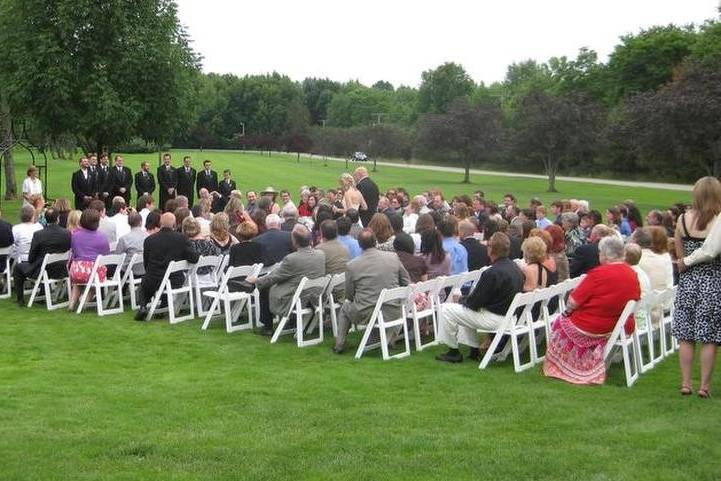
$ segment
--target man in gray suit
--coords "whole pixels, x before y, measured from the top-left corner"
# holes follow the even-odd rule
[[[358,237],[358,241],[363,253],[347,264],[345,291],[346,300],[341,308],[338,320],[338,330],[334,352],[340,354],[345,351],[347,334],[352,323],[364,323],[369,321],[378,298],[384,288],[389,289],[409,285],[411,279],[395,253],[380,251],[376,249],[377,240],[372,231],[366,228],[362,230]],[[400,311],[400,306],[385,305],[382,313],[389,319],[397,317]]]
[[[256,285],[260,292],[260,320],[263,325],[262,334],[267,335],[273,335],[273,315],[281,316],[288,312],[294,294],[303,276],[314,279],[325,275],[325,255],[322,251],[311,248],[312,235],[305,225],[297,224],[292,231],[292,243],[296,251],[286,256],[277,268],[267,275],[259,278],[249,277],[245,281]]]

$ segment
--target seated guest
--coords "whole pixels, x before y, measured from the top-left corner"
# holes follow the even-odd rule
[[[236,236],[239,242],[231,247],[229,257],[229,265],[235,267],[252,265],[263,262],[262,251],[261,245],[255,241],[258,232],[257,227],[253,222],[248,220],[243,222],[236,227]]]
[[[535,221],[536,227],[543,230],[544,229],[553,223],[546,217],[546,212],[547,214],[546,208],[542,205],[535,207],[535,214],[536,218]]]
[[[547,256],[546,243],[539,237],[529,237],[522,243],[522,249],[524,256],[524,263],[522,268],[525,278],[523,289],[524,292],[528,292],[538,289],[544,288],[557,283],[558,278],[558,274],[555,269],[555,262]]]
[[[73,312],[81,294],[80,284],[87,284],[90,279],[95,261],[98,256],[109,254],[110,248],[107,236],[99,228],[101,217],[100,212],[91,207],[82,212],[80,223],[80,228],[71,234],[71,260],[69,273],[72,286],[72,290],[68,310]],[[97,273],[100,281],[105,282],[107,271],[106,266],[101,266]],[[98,206],[105,205],[100,201],[92,201],[90,205],[94,204]]]
[[[177,207],[173,213],[176,218],[176,225],[179,232],[182,231],[182,224],[185,219],[192,216],[191,210],[186,207]]]
[[[293,201],[289,201],[282,207],[281,214],[283,219],[283,223],[280,230],[291,232],[298,220],[298,210],[292,202]]]
[[[144,242],[148,235],[142,224],[142,218],[140,214],[136,212],[130,212],[127,217],[130,231],[119,239],[115,251],[116,254],[125,254],[126,256],[122,269],[124,272],[131,259],[134,254],[143,252]],[[139,276],[143,274],[144,270],[140,268],[135,268],[134,273]]]
[[[338,329],[334,352],[340,354],[346,350],[346,338],[351,324],[360,324],[369,321],[380,293],[385,288],[390,289],[401,286],[407,286],[410,282],[409,276],[396,254],[379,251],[376,247],[376,240],[373,231],[369,229],[364,229],[359,236],[358,240],[363,253],[358,257],[349,263],[346,273],[345,294],[346,299],[340,310],[338,321]],[[383,313],[388,320],[397,317],[400,311],[400,307],[386,305],[383,309]]]
[[[67,228],[67,219],[69,214],[72,209],[69,200],[66,198],[57,198],[53,204],[53,208],[55,209],[58,214],[58,225],[64,228]]]
[[[115,225],[116,235],[118,240],[122,237],[130,232],[130,227],[128,221],[128,212],[124,197],[120,196],[115,196],[112,201],[112,208],[113,216],[108,217],[108,221],[113,222]]]
[[[5,248],[13,246],[14,240],[12,230],[12,224],[0,218],[0,248]],[[0,258],[0,272],[4,272],[7,256],[2,255]],[[0,276],[0,283],[4,283],[4,277]],[[5,288],[4,284],[0,284],[0,287]]]
[[[232,245],[237,242],[230,233],[230,226],[228,217],[224,212],[215,213],[210,225],[210,241],[217,246],[220,251],[220,253],[224,255],[228,253]]]
[[[337,226],[336,221],[329,219],[323,222],[320,227],[321,237],[321,241],[316,248],[325,253],[325,272],[332,275],[346,272],[347,265],[350,260],[350,256],[348,251],[344,245],[337,239]]]
[[[35,233],[43,229],[43,227],[36,219],[36,212],[32,205],[27,204],[22,206],[20,213],[20,223],[12,226],[11,233],[13,240],[13,257],[16,263],[23,262],[27,262],[32,240]]]
[[[411,236],[414,242],[415,248],[415,254],[418,255],[420,254],[421,244],[421,236],[424,231],[431,230],[435,230],[435,222],[433,216],[428,213],[424,213],[419,215],[415,228],[415,232]]]
[[[45,213],[47,224],[43,229],[35,232],[32,239],[27,261],[16,264],[13,273],[17,302],[20,306],[24,306],[24,284],[26,279],[37,277],[46,254],[63,253],[70,250],[71,238],[69,231],[59,225],[59,212],[53,208],[48,208]],[[65,261],[48,265],[47,270],[49,277],[53,279],[64,278],[67,274],[67,267]]]
[[[147,217],[149,213],[155,209],[153,199],[151,195],[143,195],[138,198],[136,207],[138,212],[140,215],[142,220],[141,224],[144,228]]]
[[[376,248],[379,250],[392,252],[392,245],[394,238],[394,232],[389,219],[388,216],[382,213],[377,213],[372,216],[368,226],[373,232],[377,240],[377,244]]]
[[[285,256],[278,267],[268,274],[259,278],[248,277],[246,281],[251,284],[255,284],[260,292],[260,320],[263,325],[262,335],[273,335],[273,315],[282,316],[288,312],[296,289],[304,276],[310,279],[314,279],[325,275],[325,255],[322,251],[311,248],[311,232],[304,226],[298,223],[291,233],[293,247],[296,251]]]
[[[416,224],[417,223],[421,206],[420,201],[414,198],[404,210],[403,219],[403,230],[408,234],[412,234],[415,232]]]
[[[104,234],[110,244],[116,243],[118,241],[116,224],[106,217],[105,203],[99,200],[95,200],[90,203],[90,208],[96,210],[100,216],[99,225],[97,229]]]
[[[629,243],[625,246],[624,253],[625,261],[634,271],[637,274],[640,288],[640,302],[642,306],[635,315],[635,319],[637,327],[646,327],[648,320],[647,311],[643,307],[648,298],[653,292],[650,281],[647,275],[639,265],[642,254],[642,248],[637,244],[633,243]]]
[[[506,234],[497,232],[489,239],[489,256],[491,260],[491,267],[484,271],[476,287],[462,304],[446,303],[442,305],[439,330],[439,341],[449,346],[449,351],[436,357],[440,361],[455,363],[463,362],[463,356],[458,348],[459,343],[470,346],[469,358],[480,361],[479,342],[476,329],[491,331],[497,330],[503,322],[507,311],[515,295],[523,290],[524,276],[517,264],[508,258],[510,251],[510,240]]]
[[[565,252],[568,258],[573,257],[578,247],[582,245],[586,244],[587,240],[579,226],[579,219],[578,215],[572,212],[564,212],[561,216],[561,226],[565,233],[566,248]]]
[[[577,248],[574,256],[569,261],[570,278],[574,278],[586,273],[593,268],[599,265],[598,250],[598,244],[602,238],[615,234],[610,228],[602,224],[598,224],[592,228],[588,244],[581,245]]]
[[[412,239],[409,235],[408,237],[397,237],[394,241],[394,249],[403,266],[408,273],[411,283],[415,283],[428,280],[427,267],[424,259],[419,256],[414,255],[415,246]]]
[[[357,239],[359,235],[363,228],[360,222],[360,215],[357,209],[347,209],[346,216],[350,219],[351,223],[351,229],[349,235],[355,239]]]
[[[351,220],[346,215],[336,220],[338,233],[338,241],[345,246],[349,253],[351,260],[357,257],[361,254],[361,250],[357,240],[349,235],[352,224]]]
[[[565,235],[561,227],[557,224],[553,224],[545,229],[551,236],[553,244],[549,257],[553,259],[556,264],[559,277],[559,282],[569,279],[569,260],[565,252]]]
[[[275,214],[270,214],[265,219],[266,232],[259,235],[255,240],[261,247],[263,255],[263,262],[264,266],[268,267],[281,261],[293,251],[293,246],[290,232],[281,231],[281,220],[279,216]]]
[[[182,233],[188,238],[192,250],[200,256],[221,256],[221,249],[213,242],[202,235],[199,222],[195,219],[191,217],[187,217],[183,220],[182,229]],[[213,281],[211,276],[214,266],[207,266],[196,269],[201,283],[207,283]]]
[[[197,205],[199,211],[197,217],[195,214],[194,216],[198,221],[200,225],[202,234],[206,237],[210,237],[210,225],[212,221],[213,216],[212,211],[212,204],[211,200],[207,199],[201,199]]]
[[[134,319],[138,321],[144,321],[147,315],[147,305],[152,297],[156,294],[165,275],[167,268],[171,261],[187,261],[195,264],[199,258],[198,253],[194,251],[188,239],[181,233],[176,231],[175,217],[172,213],[166,212],[160,217],[160,230],[145,239],[143,253],[145,273],[142,279],[138,295],[138,303],[140,307]],[[181,286],[184,280],[183,273],[175,273],[170,277],[171,287],[176,288]]]
[[[673,263],[668,250],[668,239],[664,229],[661,227],[648,227],[646,228],[638,228],[632,235],[632,241],[639,245],[642,250],[642,254],[639,265],[646,273],[650,280],[652,289],[657,290],[663,290],[673,286]]]
[[[477,232],[476,226],[470,220],[465,220],[458,223],[459,236],[461,240],[460,243],[465,249],[467,253],[468,267],[469,271],[477,270],[490,264],[490,260],[488,254],[487,247],[479,242],[475,236]]]
[[[425,230],[421,235],[421,256],[425,261],[427,268],[428,279],[433,279],[440,276],[448,276],[451,272],[451,256],[443,249],[442,238],[441,234],[435,229],[431,230]]]
[[[80,219],[83,211],[77,210],[71,210],[68,216],[67,225],[67,229],[69,230],[70,234],[80,227]]]
[[[624,260],[624,245],[622,240],[615,236],[608,236],[599,241],[599,253],[600,265],[588,272],[585,278],[571,294],[564,313],[558,316],[554,321],[544,363],[544,372],[546,376],[558,378],[574,384],[601,384],[605,381],[606,371],[604,352],[607,341],[628,301],[639,300],[641,293],[637,274]],[[630,333],[634,328],[634,321],[632,317],[626,324],[626,331]]]

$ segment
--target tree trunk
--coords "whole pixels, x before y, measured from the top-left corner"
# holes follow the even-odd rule
[[[548,176],[548,188],[547,192],[554,192],[552,193],[558,192],[555,185],[556,177],[556,172],[557,168],[552,159],[548,158],[545,163],[546,165],[546,172]]]
[[[466,157],[463,162],[464,166],[464,178],[463,183],[465,184],[469,184],[470,182],[470,160]]]
[[[0,144],[3,150],[7,149],[4,154],[5,168],[5,185],[6,189],[5,200],[13,200],[17,198],[17,192],[14,161],[12,150],[10,147],[13,143],[12,126],[11,117],[8,106],[3,96],[0,100],[0,135],[2,135],[2,140]]]

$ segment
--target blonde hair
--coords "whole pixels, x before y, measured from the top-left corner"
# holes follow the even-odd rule
[[[77,210],[71,210],[68,215],[67,222],[67,229],[72,232],[80,226],[80,219],[83,211]]]
[[[221,241],[226,241],[230,235],[229,228],[230,230],[229,218],[227,214],[221,212],[216,214],[213,218],[210,224],[211,235],[217,239]]]
[[[524,258],[528,264],[541,263],[547,258],[547,246],[543,239],[539,237],[528,237],[522,244],[521,248],[524,255]]]
[[[190,239],[196,237],[201,231],[200,224],[195,218],[191,217],[186,217],[182,222],[182,227],[181,225],[182,233],[184,234]]]
[[[340,178],[341,184],[342,184],[344,188],[352,187],[355,186],[355,182],[354,177],[347,173],[343,173]]]
[[[693,187],[693,209],[696,215],[695,223],[698,230],[705,230],[708,225],[721,211],[721,184],[715,177],[707,176],[698,180]]]

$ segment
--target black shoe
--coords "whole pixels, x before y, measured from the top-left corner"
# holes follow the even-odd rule
[[[265,326],[263,327],[262,327],[259,333],[260,335],[268,337],[272,337],[274,333],[274,329],[270,327]]]
[[[472,360],[479,362],[481,361],[482,357],[480,350],[477,348],[471,348],[467,357]]]
[[[338,347],[334,346],[332,350],[333,350],[334,353],[339,355],[343,354],[346,350],[346,348],[344,347]]]
[[[137,321],[145,321],[147,316],[147,309],[143,308],[139,309],[134,318]]]
[[[26,302],[25,304],[24,299],[16,299],[16,301],[19,307],[24,307],[26,306]]]
[[[449,352],[436,356],[436,360],[452,363],[459,363],[463,361],[463,355],[459,351],[453,352],[449,351]]]

